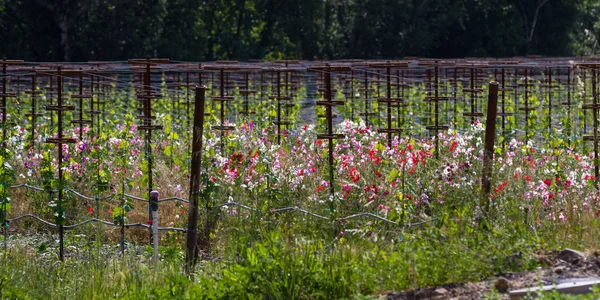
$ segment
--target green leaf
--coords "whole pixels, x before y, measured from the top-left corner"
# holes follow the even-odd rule
[[[387,180],[388,182],[392,182],[397,178],[398,174],[399,173],[397,169],[394,169],[389,172]]]
[[[172,145],[167,145],[164,150],[165,151],[163,151],[166,156],[170,156],[173,152],[173,148]]]

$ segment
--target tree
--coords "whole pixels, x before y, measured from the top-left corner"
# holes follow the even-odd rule
[[[525,32],[526,39],[527,43],[527,48],[529,51],[529,46],[532,42],[538,20],[540,14],[540,10],[550,1],[548,0],[516,0],[519,7],[524,20]]]

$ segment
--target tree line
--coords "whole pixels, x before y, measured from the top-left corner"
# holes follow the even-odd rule
[[[407,56],[430,57],[503,57],[535,54],[549,56],[586,55],[597,54],[600,35],[600,0],[207,0],[203,1],[185,0],[0,0],[0,56],[36,61],[64,61],[119,60],[150,55],[156,57],[168,57],[175,60],[200,61],[222,59],[299,59],[382,58],[393,59]]]

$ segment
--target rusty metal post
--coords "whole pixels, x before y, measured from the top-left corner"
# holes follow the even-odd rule
[[[79,139],[83,141],[83,98],[80,97],[79,100],[79,129],[80,127],[79,135]],[[79,79],[79,96],[83,96],[83,74],[80,74]]]
[[[324,83],[325,87],[323,91],[325,100],[316,102],[316,105],[325,106],[326,110],[327,128],[327,133],[323,134],[317,134],[317,139],[328,139],[328,153],[329,175],[329,185],[330,191],[332,198],[335,194],[334,177],[334,154],[333,152],[334,148],[333,139],[341,139],[345,137],[343,134],[333,134],[333,107],[336,106],[344,105],[344,102],[339,100],[333,100],[333,92],[334,90],[331,85],[331,76],[332,72],[346,72],[351,70],[351,68],[346,66],[333,66],[326,64],[323,66],[317,66],[307,69],[310,71],[315,71],[322,74],[324,77]],[[334,201],[330,201],[330,211],[333,215],[335,207],[334,205]]]
[[[62,162],[63,158],[62,143],[60,140],[63,136],[62,127],[62,111],[58,111],[58,137],[59,141],[58,146],[58,174],[59,182],[58,195],[59,203],[62,203],[63,191],[63,177]],[[64,229],[63,224],[59,224],[59,252],[60,260],[63,261],[64,259]],[[59,66],[58,70],[58,74],[57,78],[58,82],[57,92],[58,106],[62,106],[62,86],[61,69]]]
[[[450,98],[446,96],[440,96],[440,92],[439,87],[440,86],[439,69],[442,66],[453,66],[455,63],[451,61],[440,61],[436,60],[434,61],[422,61],[418,64],[425,66],[432,66],[434,75],[433,80],[429,79],[430,89],[428,96],[426,96],[424,100],[430,107],[433,102],[433,125],[426,126],[427,130],[434,132],[435,138],[435,156],[437,160],[439,157],[439,132],[442,130],[447,130],[450,126],[440,124],[440,108],[439,101],[448,101]]]
[[[2,66],[2,90],[1,97],[2,101],[0,105],[1,105],[2,117],[1,122],[2,120],[2,139],[3,137],[2,143],[6,142],[7,110],[7,98],[12,97],[17,97],[19,94],[11,93],[7,93],[7,65],[21,64],[24,62],[21,60],[8,60],[4,58],[0,63]]]
[[[386,106],[387,112],[387,137],[388,147],[392,148],[392,131],[391,133],[392,125],[392,112],[391,103],[387,101],[387,108]],[[386,71],[386,95],[388,100],[391,100],[391,68],[387,66]]]
[[[385,69],[386,97],[377,98],[377,102],[381,105],[385,104],[386,106],[385,117],[386,115],[386,123],[383,124],[385,127],[377,129],[379,133],[385,133],[387,136],[387,143],[388,147],[392,148],[392,134],[399,134],[403,131],[399,128],[392,128],[392,106],[401,104],[403,100],[402,98],[393,98],[391,88],[392,84],[391,79],[391,68],[408,68],[408,63],[404,61],[388,61],[383,63],[372,63],[368,65],[371,68],[376,68]]]
[[[187,273],[193,272],[196,262],[197,238],[198,217],[200,189],[200,176],[202,156],[202,144],[204,117],[205,93],[206,89],[202,87],[196,87],[196,100],[194,106],[194,121],[193,132],[192,153],[191,164],[190,187],[190,202],[191,206],[189,210],[187,235],[186,244],[186,269]],[[208,211],[208,202],[206,202],[206,208]]]
[[[583,137],[584,141],[593,141],[594,163],[594,173],[596,178],[595,183],[596,189],[600,188],[599,184],[600,182],[600,161],[598,157],[599,153],[599,143],[600,137],[598,133],[599,126],[598,117],[598,112],[600,109],[600,101],[598,93],[598,69],[600,69],[600,64],[596,63],[590,63],[586,64],[582,64],[583,69],[584,73],[588,67],[591,71],[592,99],[592,103],[588,104],[584,103],[582,107],[585,113],[586,110],[592,110],[593,122],[593,135],[586,135]]]
[[[569,148],[571,145],[571,141],[572,137],[571,136],[573,124],[571,118],[571,94],[572,90],[571,81],[571,73],[573,70],[573,68],[568,68],[567,73],[567,89],[568,87],[567,94],[567,118],[569,121],[569,132],[567,132],[568,140],[567,139]]]
[[[35,142],[35,132],[37,120],[37,117],[41,115],[42,114],[36,113],[36,79],[35,72],[32,77],[31,94],[31,113],[30,115],[32,119],[31,134],[31,145],[33,149]]]
[[[454,111],[453,124],[456,128],[457,126],[457,119],[456,115],[458,114],[458,105],[457,107],[458,99],[457,95],[458,89],[458,87],[457,76],[459,68],[455,67],[453,71],[453,78],[452,82],[453,88],[453,113]]]
[[[186,116],[186,127],[189,126],[190,110],[190,72],[188,72],[190,71],[186,72]]]
[[[468,67],[470,70],[470,88],[463,88],[463,92],[470,93],[470,102],[468,106],[470,107],[469,112],[463,113],[463,116],[470,117],[473,124],[477,119],[477,117],[482,117],[483,113],[476,111],[477,109],[478,94],[484,91],[480,88],[477,88],[476,85],[477,85],[476,76],[478,76],[477,68],[485,66],[479,65],[474,64],[476,63],[472,63],[461,66],[466,70]]]
[[[529,91],[528,89],[529,85],[528,70],[525,70],[525,108],[524,106],[525,114],[525,125],[526,127],[525,132],[526,134],[525,141],[526,145],[528,141],[528,135],[529,125],[528,120],[529,122],[529,100],[528,102]]]
[[[364,114],[365,120],[365,124],[368,128],[369,126],[369,115],[370,115],[374,114],[369,111],[369,94],[370,90],[369,87],[368,72],[365,68],[364,75],[364,89],[363,87],[364,92],[365,102],[364,100],[365,110]]]
[[[2,104],[1,102],[2,108],[2,141],[3,146],[6,140],[6,125],[7,103],[6,99],[8,95],[7,90],[7,78],[6,74],[7,68],[6,58],[3,59],[2,70]]]
[[[498,95],[498,82],[490,82],[489,87],[488,103],[487,114],[485,138],[484,161],[482,180],[482,201],[485,217],[488,217],[489,207],[489,199],[491,187],[494,147],[496,123]]]
[[[354,105],[355,107],[354,100],[354,69],[351,70],[350,85],[350,97],[351,115],[351,121],[354,121]]]
[[[18,97],[14,94],[9,94],[7,91],[7,76],[6,72],[8,63],[9,64],[21,63],[23,61],[8,61],[5,57],[2,61],[2,92],[1,96],[2,100],[1,107],[2,105],[2,142],[1,140],[2,151],[4,151],[6,147],[7,137],[7,104],[6,97]],[[7,246],[8,232],[8,224],[6,220],[7,215],[8,211],[8,199],[4,199],[5,203],[2,205],[1,212],[1,216],[0,225],[2,228],[4,236],[4,245],[5,251]]]
[[[152,88],[151,86],[150,59],[149,55],[146,59],[148,63],[146,65],[146,70],[144,78],[144,84],[146,95],[145,103],[144,108],[145,114],[144,125],[148,126],[152,123],[151,115],[152,117],[151,110],[152,109],[151,102],[151,98]],[[153,170],[152,147],[151,143],[152,141],[152,129],[148,128],[146,131],[146,141],[145,145],[147,158],[148,172],[148,186],[149,204],[151,207],[151,194],[153,190]],[[152,220],[152,209],[148,209],[149,216],[149,220]]]
[[[587,98],[587,74],[585,67],[583,70],[582,68],[582,80],[583,84],[582,93],[584,98]],[[583,116],[583,131],[586,132],[587,132],[587,115],[585,110],[584,109]]]
[[[46,106],[46,110],[53,111],[57,111],[58,118],[57,122],[58,129],[57,138],[47,138],[45,143],[57,144],[58,158],[58,201],[57,205],[62,205],[62,201],[64,189],[62,164],[63,160],[63,144],[76,143],[75,139],[64,137],[62,119],[63,121],[63,112],[69,111],[73,111],[75,107],[63,105],[63,97],[62,93],[63,85],[63,77],[62,68],[59,66],[56,73],[57,81],[57,106],[49,105]],[[64,260],[64,229],[65,217],[63,216],[62,222],[58,223],[59,237],[59,257],[61,261]]]
[[[506,116],[505,105],[505,96],[506,92],[505,81],[505,68],[502,68],[501,73],[501,85],[502,85],[501,89],[502,93],[501,108],[501,113],[502,121],[501,125],[502,129],[502,134],[504,137],[505,131]],[[506,140],[507,139],[503,138],[503,149],[505,148]]]
[[[335,192],[334,183],[334,174],[333,139],[329,138],[328,141],[328,147],[329,169],[330,173],[329,179],[331,195],[333,196]],[[324,74],[325,86],[326,91],[325,94],[325,101],[332,101],[331,72],[328,68]],[[327,125],[328,129],[327,134],[332,135],[333,133],[333,114],[332,109],[334,108],[330,105],[326,106]]]
[[[436,136],[435,137],[436,146],[435,144],[436,155],[436,158],[439,158],[439,125],[439,103],[438,99],[439,95],[439,69],[436,61],[436,66],[434,66],[435,81],[434,84],[434,96],[436,99],[436,101],[434,101],[434,126],[436,127],[435,132]]]
[[[138,91],[136,91],[138,98],[141,98],[143,115],[137,117],[142,120],[142,125],[137,128],[141,131],[146,131],[145,142],[146,160],[148,168],[148,204],[151,205],[151,197],[153,189],[153,168],[152,139],[152,131],[162,129],[163,125],[154,125],[151,121],[157,117],[152,115],[152,99],[157,98],[158,94],[152,91],[151,74],[151,69],[155,69],[157,64],[168,64],[170,59],[151,59],[148,55],[145,59],[131,59],[127,61],[134,69],[143,71],[143,75],[141,77],[143,81],[142,88]],[[148,212],[149,221],[153,219],[151,208]]]
[[[211,76],[215,73],[214,70],[219,72],[220,87],[219,85],[219,96],[212,96],[212,103],[220,102],[220,125],[211,126],[211,129],[215,130],[220,131],[220,150],[223,155],[225,152],[225,133],[230,130],[234,130],[236,127],[229,125],[225,125],[226,117],[225,109],[228,102],[234,101],[234,96],[227,96],[225,93],[225,86],[226,82],[225,75],[225,70],[230,71],[239,70],[240,68],[238,65],[234,64],[233,65],[227,61],[222,62],[217,62],[217,65],[205,65],[203,69],[212,71]]]
[[[552,68],[548,66],[548,102],[549,100],[548,109],[549,107],[548,116],[549,121],[548,126],[548,134],[550,135],[552,132],[552,105],[553,107],[552,100],[553,89],[552,78]]]
[[[78,76],[79,80],[78,79],[79,87],[79,93],[76,95],[72,95],[71,98],[79,99],[79,109],[78,114],[79,118],[70,122],[74,124],[79,124],[79,139],[83,141],[83,130],[84,124],[93,124],[91,119],[87,120],[83,119],[83,99],[92,99],[91,104],[93,107],[93,95],[83,95],[83,69],[80,68]],[[92,81],[93,83],[93,78]]]
[[[598,189],[598,183],[600,180],[600,162],[598,158],[599,153],[598,134],[598,129],[599,125],[598,118],[598,111],[600,108],[598,105],[598,92],[597,88],[598,76],[598,72],[595,68],[592,73],[593,79],[592,77],[592,81],[593,107],[594,105],[593,113],[594,141],[594,165],[596,181],[596,186]]]
[[[280,102],[281,96],[281,72],[279,69],[276,74],[277,74],[277,122],[276,120],[277,128],[277,143],[281,145],[281,127],[282,123],[281,118],[281,100]]]

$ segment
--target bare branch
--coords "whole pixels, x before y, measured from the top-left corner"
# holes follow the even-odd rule
[[[536,8],[530,30],[528,36],[528,42],[531,42],[533,38],[534,32],[536,27],[540,9],[546,4],[550,1],[548,0],[538,0],[538,4]]]

